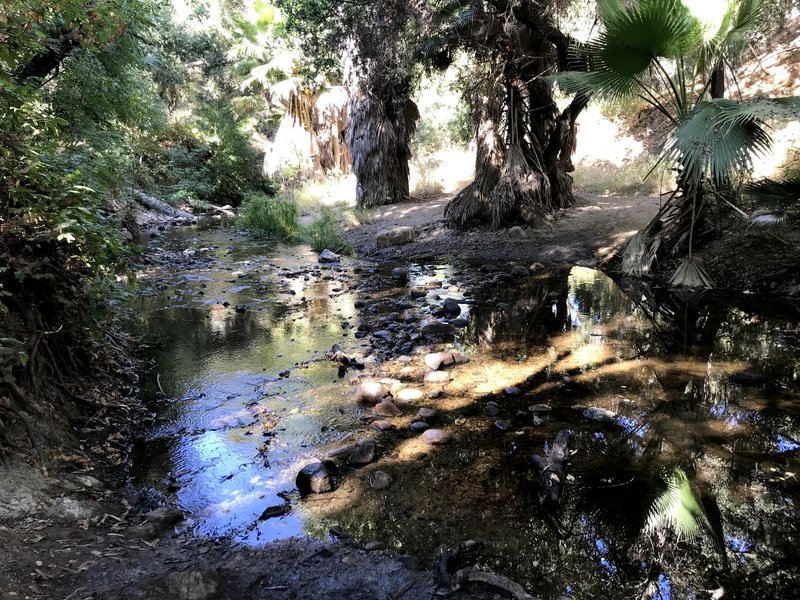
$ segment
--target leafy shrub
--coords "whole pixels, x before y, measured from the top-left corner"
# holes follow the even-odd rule
[[[281,240],[289,240],[297,233],[299,228],[297,222],[298,212],[296,203],[279,198],[271,198],[262,193],[248,193],[242,205],[239,219],[242,226],[258,236]]]

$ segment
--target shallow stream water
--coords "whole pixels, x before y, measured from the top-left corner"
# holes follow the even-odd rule
[[[322,266],[308,249],[260,244],[227,229],[190,229],[151,242],[151,265],[141,273],[141,293],[133,305],[155,362],[145,393],[156,420],[135,454],[135,484],[170,496],[191,515],[190,524],[198,535],[229,536],[253,545],[297,535],[326,536],[331,528],[362,543],[376,541],[432,564],[442,548],[473,538],[485,544],[479,564],[511,577],[542,598],[733,598],[796,597],[799,567],[800,415],[797,378],[800,366],[800,320],[793,306],[772,306],[755,298],[653,292],[646,288],[623,291],[603,273],[580,267],[511,278],[466,265],[411,265],[408,283],[392,280],[390,267],[344,259],[342,265]],[[453,381],[443,386],[420,382],[424,337],[410,333],[440,307],[445,296],[459,300],[466,323],[443,348],[464,351],[470,362],[451,369]],[[343,467],[336,491],[301,500],[293,480],[306,461],[366,436],[378,441],[379,461],[360,469]],[[443,391],[443,396],[403,405],[394,431],[379,433],[371,428],[371,411],[352,399],[357,377],[390,376],[424,392]],[[569,437],[568,464],[557,504],[541,501],[544,479],[532,457],[547,455],[560,431]],[[408,426],[422,406],[438,411],[431,424],[454,435],[448,446],[426,446]],[[341,377],[325,353],[335,344],[367,364],[365,371],[349,370]],[[390,474],[393,483],[386,490],[371,490],[367,476],[377,468]],[[258,520],[265,508],[289,502],[292,510],[284,516]],[[394,350],[371,334],[388,330]],[[421,299],[410,296],[411,288],[426,290]]]

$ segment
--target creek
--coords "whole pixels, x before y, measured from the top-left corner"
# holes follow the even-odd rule
[[[259,242],[225,228],[193,228],[152,240],[133,309],[155,365],[144,386],[145,401],[155,417],[134,453],[134,485],[159,491],[189,513],[189,524],[198,536],[228,536],[253,546],[302,534],[324,538],[332,531],[361,543],[377,542],[433,565],[442,547],[473,539],[485,544],[478,564],[514,579],[539,597],[755,598],[792,596],[798,586],[800,472],[800,318],[796,309],[755,297],[621,288],[601,272],[581,267],[528,273],[467,265],[406,265],[408,281],[391,272],[400,265],[376,265],[344,257],[341,264],[320,265],[310,249]],[[340,466],[336,491],[300,498],[293,479],[307,461],[367,437],[378,442],[379,460],[364,467]],[[358,380],[383,376],[396,386],[422,390],[422,399],[401,403],[392,431],[375,431],[371,408],[353,400]],[[543,488],[553,473],[542,473],[533,457],[550,455],[560,431],[569,439],[556,502],[542,502]],[[441,314],[444,298],[458,300],[466,326],[455,328],[442,344],[421,334],[423,322]],[[452,367],[450,383],[423,384],[425,351],[462,351],[470,362]],[[429,424],[453,434],[451,444],[427,446],[409,426],[420,408],[435,409]],[[366,367],[340,373],[328,353],[335,344]],[[392,476],[388,489],[371,489],[368,476],[378,468]],[[288,504],[287,514],[259,519],[266,507]]]

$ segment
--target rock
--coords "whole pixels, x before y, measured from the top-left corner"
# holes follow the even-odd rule
[[[324,264],[336,263],[340,261],[340,256],[328,249],[324,249],[319,255],[318,258],[318,262]]]
[[[261,521],[276,517],[279,517],[289,513],[291,510],[291,505],[288,503],[283,503],[283,504],[272,506],[265,509],[259,517],[258,520]]]
[[[434,319],[433,319],[422,322],[421,331],[422,335],[439,336],[447,336],[452,334],[452,327],[450,324]]]
[[[572,435],[569,430],[560,430],[556,436],[546,456],[532,456],[533,463],[540,469],[539,501],[542,505],[550,507],[557,506],[560,501],[562,489],[567,476],[567,464],[569,456],[569,448]]]
[[[514,226],[508,229],[508,234],[510,239],[515,240],[523,240],[528,239],[528,236],[524,229],[520,226]]]
[[[544,423],[543,419],[536,415],[534,415],[532,421],[534,426],[540,426]]]
[[[427,289],[419,287],[415,287],[410,290],[410,293],[413,298],[422,298],[426,297],[428,292]]]
[[[373,471],[368,477],[368,483],[372,489],[380,490],[385,489],[389,487],[392,481],[392,479],[390,475],[382,471]]]
[[[456,364],[462,364],[468,362],[468,358],[465,354],[458,352],[438,352],[426,354],[423,360],[428,368],[434,371],[439,369],[444,366],[450,366]]]
[[[420,390],[415,389],[411,388],[404,388],[398,392],[396,396],[396,400],[403,403],[410,403],[417,402],[425,398],[425,394]]]
[[[433,390],[426,395],[430,399],[437,399],[443,396],[444,392],[441,390]]]
[[[469,323],[467,319],[462,318],[458,317],[460,318],[456,318],[449,321],[449,324],[458,329],[467,327]]]
[[[447,314],[455,315],[459,315],[461,312],[461,308],[459,304],[455,299],[451,298],[446,298],[443,302],[443,308]]]
[[[373,411],[376,416],[385,417],[395,417],[401,415],[402,411],[390,400],[383,400],[375,405]]]
[[[488,402],[484,408],[484,415],[491,417],[497,416],[500,412],[499,406],[494,402]]]
[[[391,274],[392,279],[398,282],[404,282],[408,280],[408,273],[407,269],[400,267],[392,269]]]
[[[610,410],[598,407],[589,407],[582,412],[582,416],[587,419],[600,422],[613,422],[617,414]]]
[[[544,268],[543,264],[539,262],[534,262],[529,268],[530,271],[533,272],[539,271],[544,269]]]
[[[525,277],[529,275],[529,269],[521,265],[517,265],[512,268],[511,272],[512,276],[519,277]]]
[[[493,273],[498,271],[499,270],[497,266],[493,264],[484,264],[479,268],[479,272],[484,273]]]
[[[334,489],[331,474],[333,467],[333,463],[327,461],[323,462],[318,460],[308,464],[303,467],[297,476],[295,482],[301,496],[330,492]]]
[[[431,428],[429,424],[422,421],[413,421],[410,426],[411,430],[417,433],[422,433]]]
[[[377,420],[372,422],[372,427],[378,431],[382,432],[391,430],[395,429],[395,425],[387,420]]]
[[[402,245],[414,241],[414,232],[413,228],[406,226],[399,226],[383,230],[378,233],[376,237],[377,248],[384,248],[392,246]]]
[[[370,552],[384,550],[388,547],[386,545],[384,542],[376,541],[365,544],[364,549],[365,551]]]
[[[373,333],[373,337],[376,337],[388,343],[394,342],[394,336],[391,331],[385,330],[380,330]]]
[[[504,392],[505,394],[510,396],[519,395],[520,391],[516,386],[510,386],[506,388],[505,387]]]
[[[370,439],[364,439],[356,443],[355,446],[348,456],[348,463],[357,466],[371,463],[375,460],[377,453],[377,448],[375,442]]]
[[[235,312],[238,313],[244,313],[247,311],[247,307],[244,305],[236,305],[235,308]]]
[[[189,570],[185,571],[172,572],[166,575],[166,586],[171,598],[178,600],[208,600],[217,597],[217,592],[219,585],[219,577],[216,573],[209,571],[196,571]]]
[[[528,407],[528,411],[535,413],[548,412],[552,410],[552,406],[545,404],[535,404]]]
[[[389,389],[382,383],[375,381],[366,381],[359,385],[356,391],[356,400],[359,402],[371,403],[375,404],[381,401],[381,399],[389,394]]]
[[[171,506],[166,506],[154,510],[144,514],[144,516],[148,522],[153,524],[162,529],[166,529],[171,527],[183,520],[185,516],[182,510]]]
[[[420,408],[416,416],[417,419],[421,421],[426,421],[426,422],[435,418],[437,414],[436,410],[431,408],[424,407]]]
[[[454,363],[453,362],[452,352],[437,352],[435,353],[430,353],[425,355],[423,360],[425,364],[430,370],[434,371],[438,370],[442,366],[447,366]]]
[[[92,518],[101,512],[101,506],[95,502],[87,500],[80,500],[68,497],[60,497],[55,500],[49,511],[53,515],[57,517],[77,521],[83,521]]]
[[[450,374],[445,371],[430,371],[425,374],[424,378],[424,382],[430,384],[445,384],[450,382],[451,378]]]
[[[452,434],[445,430],[439,429],[427,429],[421,436],[422,441],[431,445],[439,445],[448,444],[452,439]]]
[[[496,428],[500,430],[501,431],[507,431],[511,426],[511,421],[507,420],[497,420],[494,424]]]

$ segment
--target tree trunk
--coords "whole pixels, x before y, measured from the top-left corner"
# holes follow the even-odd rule
[[[525,28],[517,43],[525,52],[520,55],[494,57],[494,68],[479,96],[481,104],[473,114],[477,145],[476,170],[475,180],[455,197],[445,209],[445,216],[451,225],[458,228],[481,225],[500,227],[516,223],[533,223],[546,214],[573,205],[572,180],[568,173],[573,170],[571,158],[576,142],[576,119],[588,102],[588,96],[579,96],[560,114],[553,99],[551,84],[539,77],[556,59],[548,49],[547,39],[535,37],[535,32]]]
[[[357,179],[356,198],[358,206],[366,208],[409,200],[409,175],[410,143],[419,115],[416,105],[410,100],[396,100],[357,93],[350,97],[348,109],[348,142],[353,159],[353,172]]]

